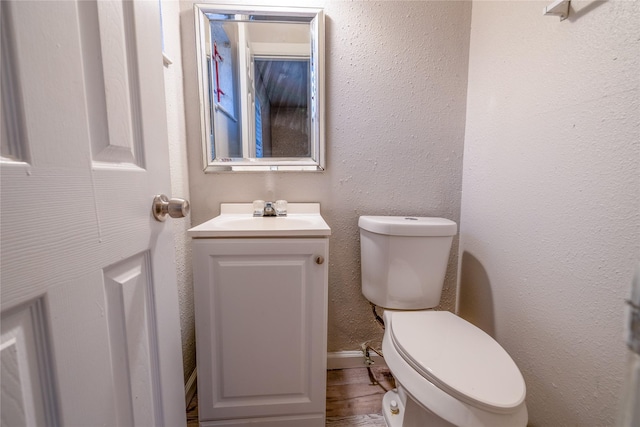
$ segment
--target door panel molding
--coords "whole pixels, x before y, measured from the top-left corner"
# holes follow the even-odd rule
[[[5,160],[28,162],[29,157],[24,119],[23,101],[22,97],[15,43],[15,34],[10,16],[11,12],[11,2],[4,1],[0,3],[0,37],[1,47],[0,70],[1,90],[2,94],[0,106],[1,110],[1,157]]]
[[[141,121],[140,82],[135,35],[133,2],[109,1],[107,2],[80,2],[79,12],[82,17],[80,25],[82,41],[84,77],[86,82],[91,135],[92,157],[96,166],[103,164],[134,165],[144,168],[143,145]]]
[[[156,356],[158,352],[155,308],[153,302],[153,288],[150,276],[150,252],[143,252],[104,269],[104,283],[106,299],[106,314],[108,322],[113,376],[116,389],[116,405],[118,416],[118,425],[133,427],[147,423],[151,425],[163,425],[160,408],[159,383],[159,368]]]
[[[0,355],[2,376],[1,389],[1,422],[3,426],[33,425],[58,426],[57,407],[52,375],[52,365],[46,325],[43,300],[40,298],[2,314],[2,325]]]

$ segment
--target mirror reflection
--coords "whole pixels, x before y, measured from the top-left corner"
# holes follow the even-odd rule
[[[203,147],[205,158],[205,171],[248,170],[324,170],[324,162],[322,102],[322,59],[323,16],[321,10],[301,8],[263,8],[259,10],[245,8],[210,5],[196,5],[196,23],[201,96]]]

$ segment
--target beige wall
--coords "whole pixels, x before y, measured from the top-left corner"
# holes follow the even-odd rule
[[[165,56],[171,60],[172,64],[165,64],[165,92],[167,107],[167,124],[169,147],[171,186],[172,193],[169,197],[179,197],[189,199],[184,108],[182,77],[182,66],[180,40],[180,32],[179,3],[171,0],[162,0],[162,7],[164,46]],[[184,377],[186,382],[195,368],[195,340],[194,309],[190,241],[185,232],[190,226],[190,217],[183,219],[174,219],[170,220],[173,229],[176,258],[176,266],[180,313]]]
[[[640,258],[640,123],[639,99],[640,59],[640,3],[635,1],[583,2],[573,0],[570,19],[562,22],[556,17],[544,17],[540,11],[550,2],[502,2],[478,1],[473,3],[460,239],[461,268],[460,313],[490,331],[511,354],[525,376],[531,426],[612,426],[615,422],[624,365],[623,318],[624,299],[629,297],[633,269]]]
[[[326,112],[327,171],[322,173],[269,173],[203,174],[202,169],[194,52],[192,2],[182,2],[182,30],[189,164],[189,174],[193,225],[198,224],[218,214],[220,202],[245,202],[257,199],[285,199],[292,202],[316,201],[321,203],[322,214],[331,227],[329,278],[329,351],[356,350],[363,341],[381,338],[380,331],[373,319],[368,302],[362,297],[360,289],[358,216],[362,214],[444,216],[457,222],[459,218],[469,33],[471,6],[469,2],[367,2],[317,1],[304,3],[310,6],[324,6],[326,15]],[[449,310],[454,308],[457,257],[453,249],[442,305]]]

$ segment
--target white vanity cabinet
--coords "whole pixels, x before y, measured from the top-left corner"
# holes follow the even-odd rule
[[[323,427],[325,423],[328,256],[328,236],[298,237],[247,237],[193,238],[193,253],[199,412],[200,426],[218,426]]]

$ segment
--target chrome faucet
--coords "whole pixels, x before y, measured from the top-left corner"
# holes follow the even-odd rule
[[[253,207],[254,211],[253,216],[256,217],[277,217],[287,216],[287,202],[284,200],[279,200],[275,202],[257,200],[253,202]]]
[[[273,202],[265,202],[263,214],[264,217],[269,217],[276,216],[276,211]]]

